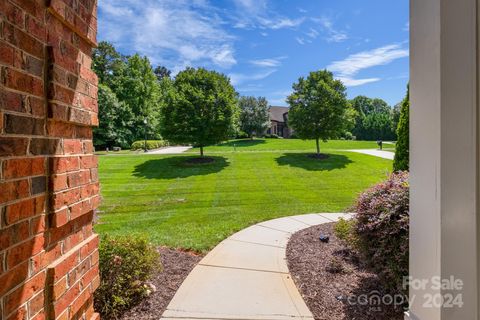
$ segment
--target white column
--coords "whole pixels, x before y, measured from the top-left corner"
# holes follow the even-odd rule
[[[410,125],[411,157],[411,190],[410,277],[421,280],[428,280],[435,276],[447,279],[452,276],[463,281],[463,290],[433,289],[430,282],[425,289],[410,288],[411,309],[407,319],[433,320],[479,320],[479,289],[478,200],[478,178],[479,174],[478,153],[478,95],[477,0],[411,0],[411,121]],[[461,294],[463,306],[450,308],[438,305],[438,299],[429,305],[429,297],[444,296],[450,293],[454,295]]]

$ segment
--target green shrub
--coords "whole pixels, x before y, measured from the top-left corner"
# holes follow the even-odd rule
[[[387,181],[377,185],[363,193],[356,202],[356,219],[355,232],[358,242],[357,247],[365,258],[366,261],[379,276],[386,288],[395,293],[408,293],[403,287],[403,277],[408,276],[409,268],[409,185],[407,172],[400,172],[391,176]]]
[[[357,237],[355,232],[356,220],[354,219],[346,220],[342,218],[335,224],[334,230],[336,237],[345,242],[351,249],[357,250],[359,245],[358,241],[358,237]]]
[[[95,293],[95,309],[101,314],[103,319],[117,319],[123,312],[137,303],[142,299],[149,295],[151,289],[147,283],[154,270],[160,268],[159,254],[155,247],[150,244],[146,239],[137,237],[127,236],[114,238],[110,237],[106,237],[101,240],[99,248],[100,264],[100,274],[101,282],[99,287]]]
[[[157,149],[160,148],[164,147],[169,146],[168,142],[164,140],[147,140],[146,142],[147,150]],[[135,141],[131,146],[131,150],[143,150],[145,147],[145,143],[144,139],[139,141]]]
[[[402,171],[409,170],[409,113],[410,109],[409,94],[409,89],[408,87],[406,96],[402,103],[400,114],[400,117],[397,129],[397,139],[395,156],[393,166],[395,171]]]

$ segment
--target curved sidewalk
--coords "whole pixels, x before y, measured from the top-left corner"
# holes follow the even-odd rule
[[[229,237],[212,250],[193,270],[184,282],[169,305],[161,318],[166,320],[189,319],[202,319],[269,320],[304,319],[314,319],[304,302],[289,273],[286,260],[286,247],[289,239],[292,234],[303,229],[316,225],[338,221],[341,217],[350,218],[350,214],[334,213],[325,214],[310,214],[281,218],[263,222],[245,229]]]

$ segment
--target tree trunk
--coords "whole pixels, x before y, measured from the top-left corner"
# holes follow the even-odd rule
[[[317,155],[320,155],[320,147],[319,138],[316,138],[316,145],[317,151]]]
[[[204,153],[203,146],[200,146],[200,153],[201,157],[204,157]]]

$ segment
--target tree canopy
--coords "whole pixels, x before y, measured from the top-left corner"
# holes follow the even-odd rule
[[[254,97],[250,96],[248,97],[242,97],[239,99],[240,117],[240,129],[244,132],[251,138],[256,135],[257,136],[263,136],[268,128],[270,119],[269,114],[269,110],[268,101],[263,97]]]
[[[166,85],[166,94],[163,101],[160,126],[162,136],[173,143],[186,143],[199,146],[203,157],[203,147],[212,144],[227,140],[238,115],[237,94],[226,75],[200,68],[188,68],[178,74],[173,81]]]
[[[396,122],[398,118],[397,111],[389,106],[384,100],[376,98],[373,99],[365,96],[358,96],[351,100],[350,103],[357,113],[355,120],[355,125],[352,131],[357,140],[396,140]]]
[[[303,139],[315,139],[317,146],[317,155],[320,154],[319,140],[327,141],[326,140],[338,137],[343,133],[348,122],[348,102],[346,96],[346,88],[341,81],[333,78],[333,74],[325,69],[321,71],[311,72],[306,79],[302,77],[293,86],[293,93],[287,98],[290,108],[288,119],[288,123],[293,129],[296,135]]]
[[[110,147],[114,146],[129,147],[134,141],[143,139],[146,134],[149,139],[156,139],[160,138],[158,125],[159,121],[161,90],[161,85],[147,57],[142,57],[137,54],[132,56],[124,56],[117,52],[113,45],[107,42],[100,42],[98,47],[93,51],[93,68],[99,78],[99,127],[95,131],[94,145],[102,147]],[[162,72],[168,74],[166,67]],[[147,124],[143,123],[147,119]]]

